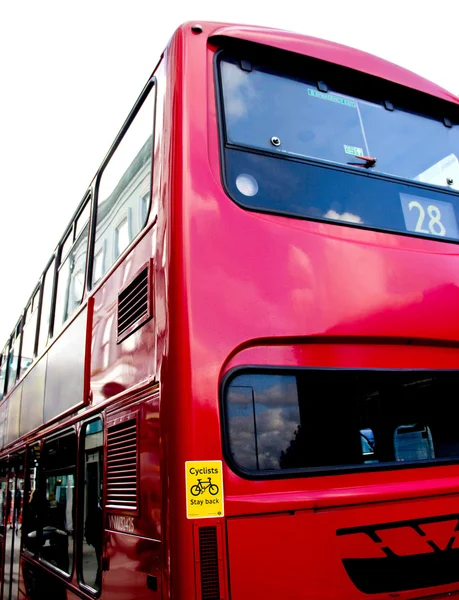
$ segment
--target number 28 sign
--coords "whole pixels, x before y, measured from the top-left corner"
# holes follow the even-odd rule
[[[459,231],[453,205],[449,202],[434,200],[402,193],[401,192],[400,196],[406,229],[411,232],[439,238],[444,237],[448,238],[459,239]]]

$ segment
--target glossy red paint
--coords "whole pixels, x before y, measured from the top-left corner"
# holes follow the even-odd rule
[[[414,74],[364,53],[325,41],[268,29],[205,22],[197,34],[188,22],[175,32],[157,68],[157,102],[151,211],[147,226],[85,299],[93,313],[90,323],[91,352],[84,358],[88,405],[18,442],[18,447],[100,412],[106,424],[135,413],[139,429],[139,507],[135,513],[105,509],[104,571],[101,598],[202,600],[199,537],[202,527],[216,527],[220,600],[278,599],[327,600],[394,597],[391,593],[358,588],[359,569],[374,568],[360,559],[384,559],[387,546],[400,556],[428,554],[433,541],[440,550],[458,547],[453,525],[457,519],[459,465],[451,465],[251,481],[234,473],[224,460],[219,393],[222,380],[232,369],[246,365],[363,368],[458,369],[459,359],[459,253],[457,245],[329,224],[254,213],[241,209],[226,194],[221,180],[219,140],[214,80],[214,55],[228,38],[251,41],[346,66],[457,104],[458,98]],[[184,464],[191,460],[222,460],[224,470],[225,518],[196,520],[186,518]],[[117,344],[117,296],[147,262],[152,268],[153,319]],[[65,580],[23,556],[24,580],[37,574],[68,598],[93,596],[78,581],[78,571]],[[397,597],[405,600],[457,592],[457,582],[433,587],[426,578],[424,588],[397,592]],[[60,386],[65,384],[65,370],[57,379]],[[68,325],[60,335],[70,336]],[[425,535],[417,533],[421,521]]]
[[[166,596],[186,598],[188,582],[193,579],[192,524],[186,521],[182,468],[185,460],[223,459],[218,395],[221,378],[231,367],[244,364],[368,368],[457,368],[459,325],[457,314],[459,264],[457,246],[442,243],[247,212],[236,206],[224,193],[219,174],[219,155],[213,75],[213,60],[220,36],[240,37],[343,64],[456,103],[457,98],[409,72],[359,52],[289,34],[245,28],[204,25],[202,35],[192,34],[189,23],[177,32],[168,51],[171,62],[173,143],[171,202],[171,251],[169,265],[170,348],[162,377],[165,382],[162,418],[166,418],[170,439],[165,442],[169,479],[171,587],[163,589]],[[406,518],[447,514],[457,502],[457,465],[441,467],[265,481],[245,481],[225,466],[226,521],[229,588],[222,593],[233,600],[252,598],[367,598],[376,596],[359,591],[343,570],[342,560],[347,555],[339,550],[335,530],[356,524],[398,521]],[[430,594],[427,589],[399,593],[400,598],[413,598]],[[452,592],[458,584],[429,589],[434,593]],[[180,364],[177,380],[170,378]],[[201,57],[207,54],[207,68]]]

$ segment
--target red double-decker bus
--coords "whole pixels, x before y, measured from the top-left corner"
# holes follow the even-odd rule
[[[0,366],[1,599],[214,600],[313,600],[450,597],[459,594],[459,437],[455,386],[459,384],[459,224],[459,99],[430,82],[373,56],[328,42],[284,32],[254,27],[188,23],[177,29],[141,95],[101,165],[49,261],[2,352]]]

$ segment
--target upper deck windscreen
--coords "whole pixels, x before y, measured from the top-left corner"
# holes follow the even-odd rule
[[[427,115],[400,108],[389,100],[372,101],[340,92],[319,81],[280,73],[271,69],[224,57],[219,61],[227,150],[227,184],[235,199],[253,208],[271,210],[310,218],[339,220],[375,228],[394,230],[442,238],[459,239],[457,216],[459,207],[456,191],[459,187],[459,128],[445,115]],[[311,171],[311,166],[318,161],[321,165],[335,168],[333,175],[329,170],[327,176]],[[294,160],[288,164],[266,157],[265,152]],[[350,182],[349,173],[364,175],[366,181]],[[256,152],[243,156],[235,147]],[[388,178],[400,180],[395,185],[388,185]]]

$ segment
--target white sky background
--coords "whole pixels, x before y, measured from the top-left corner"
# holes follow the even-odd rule
[[[110,145],[176,27],[182,22],[210,20],[277,27],[339,42],[373,53],[412,70],[459,95],[458,36],[459,0],[383,0],[278,0],[274,2],[251,0],[122,0],[78,0],[5,0],[0,7],[0,350],[16,323],[46,263]]]

